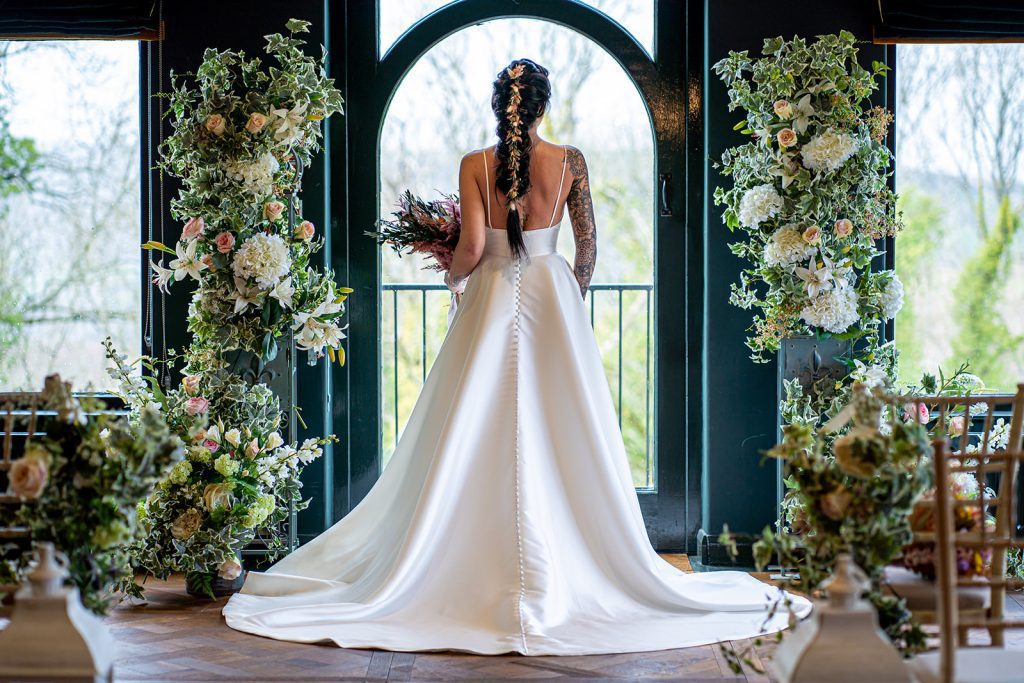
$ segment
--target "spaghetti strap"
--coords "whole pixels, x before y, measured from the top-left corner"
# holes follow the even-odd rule
[[[561,192],[564,185],[564,180],[567,163],[567,152],[564,145],[562,146],[563,152],[563,165],[561,173],[559,186],[556,195],[552,213],[549,222],[549,227],[554,227],[554,219],[559,207]]]
[[[488,165],[486,149],[482,149],[481,151],[484,163],[485,183],[485,189],[484,193],[486,200],[486,227],[491,228],[490,219],[490,189]]]

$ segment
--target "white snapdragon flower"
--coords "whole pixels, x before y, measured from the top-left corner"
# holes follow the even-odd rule
[[[783,209],[783,200],[771,184],[763,184],[748,189],[741,198],[738,213],[738,217],[742,225],[755,229],[761,223],[777,215]]]

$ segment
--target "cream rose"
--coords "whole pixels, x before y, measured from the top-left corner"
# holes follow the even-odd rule
[[[173,521],[171,528],[171,533],[174,538],[178,540],[186,540],[192,536],[198,529],[202,523],[203,519],[202,513],[195,509],[190,509],[183,513]]]
[[[233,428],[224,433],[224,439],[230,444],[237,447],[240,443],[241,437],[239,430],[237,428]]]
[[[216,237],[214,241],[216,247],[219,253],[225,254],[230,252],[234,247],[236,240],[234,235],[229,232],[221,232]]]
[[[818,244],[821,240],[821,229],[816,225],[812,225],[803,232],[802,237],[807,244]]]
[[[834,226],[837,236],[841,237],[845,237],[851,234],[853,230],[853,224],[851,220],[844,218],[836,221]]]
[[[11,463],[10,469],[8,473],[9,487],[13,494],[23,499],[35,499],[40,496],[48,481],[48,469],[50,458],[48,452],[40,446],[30,444],[26,449],[25,456]]]
[[[781,147],[793,147],[797,142],[797,134],[790,128],[783,128],[777,135],[777,141]]]
[[[213,114],[207,118],[205,123],[205,127],[207,131],[217,136],[223,135],[226,129],[226,120],[219,114]]]
[[[200,377],[197,375],[187,375],[182,380],[182,386],[186,394],[190,396],[195,396],[199,393],[200,381]]]
[[[776,115],[783,119],[788,119],[792,117],[793,112],[791,104],[786,100],[778,100],[773,103],[773,109]]]
[[[251,134],[257,134],[264,128],[268,121],[267,115],[257,112],[250,113],[250,115],[245,127],[245,130]]]
[[[303,221],[295,228],[294,235],[296,239],[309,241],[315,235],[315,227],[313,223],[307,220]]]
[[[207,485],[204,490],[203,497],[204,504],[208,510],[212,511],[220,507],[230,508],[233,502],[233,484],[229,483],[217,483]]]
[[[268,450],[272,450],[277,448],[283,444],[283,439],[278,432],[272,432],[267,439],[265,448]]]
[[[265,218],[272,221],[278,220],[281,216],[285,208],[285,204],[279,201],[274,200],[264,204],[263,211]]]

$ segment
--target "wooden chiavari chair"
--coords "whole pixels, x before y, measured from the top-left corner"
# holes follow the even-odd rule
[[[41,406],[41,396],[37,393],[0,393],[0,546],[13,541],[26,546],[29,541],[29,532],[26,528],[14,525],[11,520],[15,508],[21,505],[22,500],[8,492],[7,474],[13,461],[19,458],[23,452],[26,441],[43,432],[40,428]],[[18,586],[0,584],[0,594],[14,592]]]
[[[1016,474],[1024,457],[1019,441],[1010,444],[1011,449],[984,455],[953,453],[944,438],[935,441],[937,549],[938,622],[940,627],[940,651],[923,654],[911,661],[910,666],[920,683],[985,682],[1024,681],[1024,651],[1012,651],[1000,646],[1005,640],[1005,630],[1024,627],[1024,620],[1007,618],[1001,609],[993,609],[989,615],[980,617],[963,613],[958,609],[957,590],[972,581],[957,574],[957,548],[964,548],[974,551],[1006,554],[1009,549],[1024,548],[1024,538],[1017,537],[1015,508],[1019,488]],[[965,508],[982,518],[995,506],[996,525],[990,529],[983,523],[968,531],[957,529],[954,515],[957,508]],[[955,474],[973,476],[980,485],[977,499],[956,499],[949,488]],[[1024,580],[1007,577],[1005,573],[988,579],[995,608],[997,591],[1005,597],[1005,590],[1024,587]],[[962,641],[960,634],[973,628],[989,630],[991,644],[973,645]],[[997,474],[1008,483],[993,500],[982,485],[991,474]]]
[[[1008,424],[1007,449],[1020,449],[1024,416],[1024,384],[1019,384],[1016,394],[977,394],[962,396],[918,397],[914,406],[923,405],[929,409],[929,423],[938,435],[949,435],[956,440],[955,454],[963,455],[972,442],[976,449],[971,455],[983,458],[993,453],[988,437],[1000,414],[1010,413],[1004,419]],[[1006,587],[1000,583],[1005,577],[1007,562],[1007,548],[995,548],[992,553],[989,581],[966,582],[955,590],[960,613],[971,618],[1001,618],[1005,607]],[[919,623],[932,624],[938,623],[939,582],[927,579],[901,567],[888,567],[884,576],[885,586],[905,601]],[[997,529],[1009,531],[1014,514],[1011,503],[1002,504],[1003,496],[1018,475],[1016,468],[1008,478],[1000,472],[994,484],[995,497],[988,497],[988,504],[995,513]],[[935,543],[937,532],[915,532],[914,541],[918,543]],[[992,633],[993,645],[1002,645],[1002,632],[997,630]],[[964,418],[959,424],[951,422],[958,417]],[[990,478],[986,478],[986,486],[994,485]],[[958,429],[950,430],[951,423]],[[960,636],[967,637],[965,629]],[[975,426],[980,422],[980,432]]]

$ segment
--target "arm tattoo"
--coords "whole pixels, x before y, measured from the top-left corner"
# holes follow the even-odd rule
[[[567,202],[575,243],[574,273],[580,287],[581,295],[585,297],[593,274],[597,254],[596,227],[587,166],[583,154],[576,148],[570,146],[567,150],[569,168],[573,178]]]

